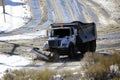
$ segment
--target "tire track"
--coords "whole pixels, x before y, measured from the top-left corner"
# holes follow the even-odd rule
[[[25,32],[30,28],[34,27],[35,26],[40,22],[41,18],[40,19],[41,15],[41,12],[38,0],[30,0],[29,3],[30,4],[33,17],[33,18],[29,23],[22,27],[18,29],[16,29],[12,31],[1,35],[2,36],[11,35],[20,34]],[[34,13],[37,11],[39,13]],[[36,4],[36,6],[33,5]],[[39,17],[38,18],[38,16],[39,16]]]
[[[68,10],[71,17],[71,22],[77,20],[76,17],[76,16],[74,12],[73,8],[70,2],[70,0],[65,0],[66,2],[66,6]]]
[[[55,13],[55,22],[64,22],[63,12],[62,14],[60,7],[58,5],[57,0],[50,0],[50,4],[51,3]]]
[[[99,36],[98,35],[98,40],[108,40],[111,39],[109,40],[115,39],[113,40],[118,39],[120,39],[120,33],[113,33],[115,34],[110,34]]]
[[[73,68],[73,70],[81,68],[83,64],[83,61],[79,62],[81,61],[69,62],[65,61],[67,62],[54,62],[56,63],[52,62],[53,63],[46,62],[41,64],[40,62],[42,61],[37,62],[39,63],[35,63],[24,66],[23,67],[31,68],[41,70],[48,69],[52,69],[57,71],[62,70],[72,70]]]
[[[76,0],[70,0],[69,2],[70,2],[71,5],[73,9],[75,15],[75,18],[76,20],[79,20],[83,22],[85,22],[85,19],[83,14],[81,6],[79,6],[78,2]],[[78,7],[79,6],[79,7]]]
[[[103,14],[104,17],[109,18],[110,16],[110,15],[102,6],[95,2],[91,0],[87,1],[93,5],[93,6],[98,8],[100,10],[101,14]]]
[[[38,30],[49,28],[48,27],[48,25],[49,25],[53,22],[55,17],[54,16],[54,12],[50,12],[53,11],[51,4],[49,1],[50,0],[46,0],[46,4],[48,9],[48,20],[44,23],[43,24],[36,27],[35,27],[32,25],[29,26],[31,27],[23,27],[22,29],[18,29],[15,31],[8,33],[4,35],[0,35],[2,36],[4,36],[0,38],[3,38],[5,36],[6,38],[8,35],[12,35],[12,36],[8,36],[11,37],[12,37],[14,34],[14,36],[18,36],[16,37],[20,36],[23,37],[21,36],[26,37],[24,36],[28,37],[26,36],[30,37],[28,36],[34,36],[35,35],[40,36],[38,35],[42,32]],[[33,21],[34,21],[34,20],[33,19]],[[18,32],[18,30],[19,30],[19,31]],[[26,33],[26,34],[25,35],[25,33]],[[28,34],[27,35],[27,33],[28,33]]]
[[[99,19],[97,15],[92,11],[92,9],[79,0],[77,0],[79,5],[81,5],[84,11],[86,11],[90,16],[93,21],[93,22],[98,23],[99,23]]]
[[[71,20],[71,18],[68,12],[69,12],[64,1],[62,0],[57,0],[58,6],[60,7],[61,11],[63,14],[64,18],[64,22],[70,22]]]

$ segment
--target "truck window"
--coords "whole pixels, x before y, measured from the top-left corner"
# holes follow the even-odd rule
[[[54,37],[62,38],[66,36],[70,36],[70,29],[55,29],[51,30],[51,35],[49,36]]]

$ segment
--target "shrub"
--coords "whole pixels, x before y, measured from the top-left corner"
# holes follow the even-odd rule
[[[54,71],[47,69],[46,69],[42,71],[35,70],[31,69],[27,70],[23,69],[25,70],[15,70],[9,73],[7,73],[3,76],[3,80],[50,80],[51,78],[55,73]]]
[[[92,78],[99,80],[106,80],[108,78],[112,77],[111,76],[108,77],[108,75],[113,75],[112,76],[113,79],[114,78],[113,80],[117,80],[117,78],[120,78],[120,77],[116,75],[120,75],[120,74],[116,73],[114,73],[114,75],[111,73],[110,68],[111,65],[117,65],[120,69],[120,55],[119,51],[112,51],[112,54],[108,55],[110,56],[105,56],[101,54],[94,54],[96,53],[93,54],[89,53],[88,55],[88,52],[85,56],[85,61],[86,59],[89,65],[90,63],[90,65],[87,66],[87,72],[86,70],[87,77]],[[90,56],[94,56],[94,64],[91,64],[91,60],[92,60],[93,57]],[[118,71],[119,73],[120,71],[120,70]]]

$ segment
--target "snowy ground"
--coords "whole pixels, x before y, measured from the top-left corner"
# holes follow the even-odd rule
[[[23,1],[19,1],[19,0],[15,2],[15,0],[11,1],[8,0],[7,3],[10,5],[6,5],[6,9],[8,6],[13,7],[6,10],[7,13],[12,14],[10,15],[6,14],[6,24],[4,21],[3,13],[1,12],[2,15],[0,16],[2,26],[1,24],[0,26],[2,27],[0,28],[1,32],[0,33],[2,33],[11,31],[13,31],[4,35],[8,35],[9,36],[0,35],[0,40],[12,40],[27,39],[31,39],[40,37],[44,35],[45,37],[45,31],[41,31],[41,29],[45,29],[48,28],[51,23],[56,22],[70,22],[74,20],[79,20],[85,22],[89,22],[94,21],[97,25],[97,26],[101,24],[102,27],[98,27],[99,29],[97,30],[105,33],[114,32],[111,30],[115,29],[118,30],[117,32],[119,32],[119,26],[112,27],[114,28],[109,29],[111,26],[112,25],[116,24],[116,22],[113,16],[113,14],[108,14],[113,11],[111,9],[111,12],[109,7],[115,6],[116,8],[115,4],[116,2],[113,3],[113,5],[111,5],[108,3],[113,1],[107,1],[103,0],[99,2],[100,1],[87,1],[87,3],[82,0],[77,0],[73,1],[71,0],[67,1],[61,0],[60,1],[54,0],[46,0],[46,8],[48,13],[46,14],[47,18],[47,19],[43,24],[39,25],[39,24],[41,20],[42,16],[44,16],[43,12],[47,12],[46,11],[45,9],[44,11],[42,6],[39,6],[39,4],[38,0],[32,1],[34,0],[29,0],[30,2],[29,4],[26,0],[25,3]],[[30,11],[29,10],[33,11],[32,12],[32,17],[33,19],[26,25],[21,28],[20,29],[19,27],[28,21],[26,17],[26,16],[30,15]],[[117,17],[119,17],[119,16],[118,12],[120,11],[114,8],[115,9],[112,9],[117,11],[113,13],[116,14]],[[27,8],[25,7],[26,5],[30,5],[32,7],[30,8],[27,6]],[[17,11],[21,11],[19,13],[19,15],[16,11],[17,8]],[[106,28],[106,26],[107,24],[109,28]],[[101,4],[101,2],[104,2],[104,4]],[[110,31],[108,32],[104,31],[106,30]],[[10,16],[13,15],[15,16]],[[18,28],[19,28],[19,29],[15,29]],[[3,27],[4,25],[4,29]],[[100,34],[99,32],[98,34]],[[55,4],[57,5],[54,5]],[[2,7],[1,8],[2,10]],[[16,17],[17,16],[19,17]]]
[[[41,17],[41,13],[40,9],[39,0],[34,0],[36,1],[30,0],[6,0],[6,4],[5,8],[6,10],[6,14],[3,14],[3,10],[1,5],[0,8],[0,34],[1,34],[13,31],[19,28],[21,28],[21,31],[18,30],[17,32],[19,33],[20,32],[21,34],[0,37],[0,41],[13,40],[30,39],[41,37],[45,33],[47,32],[44,30],[39,32],[31,33],[27,34],[27,33],[22,34],[22,31],[25,32],[26,32],[26,30],[30,28],[35,26],[39,21],[40,23]],[[30,60],[25,57],[22,57],[18,55],[0,55],[0,78],[3,75],[5,70],[10,69],[20,69],[29,64],[30,64]],[[44,26],[48,23],[49,23],[49,19],[48,22],[46,22],[47,23],[42,25]],[[26,28],[22,30],[23,27]],[[48,15],[50,16],[52,15]],[[52,17],[48,17],[50,18]],[[28,2],[29,1],[31,2]]]
[[[29,1],[28,3],[28,0],[24,0],[21,2],[20,2],[21,0],[14,0],[12,1],[6,0],[7,5],[5,6],[6,10],[5,18],[4,19],[4,15],[2,11],[2,5],[0,8],[0,12],[1,10],[0,15],[1,13],[0,18],[0,22],[1,20],[0,25],[1,23],[0,28],[0,32],[1,36],[2,36],[3,33],[6,33],[10,36],[5,36],[1,37],[0,36],[0,40],[13,40],[28,39],[38,38],[39,37],[44,36],[46,35],[46,31],[45,30],[37,32],[33,32],[37,30],[37,26],[35,29],[34,27],[38,25],[36,24],[39,24],[41,19],[41,14],[42,14],[39,3],[39,0],[34,0],[36,1],[30,0]],[[46,26],[50,24],[53,16],[52,10],[48,7],[49,13],[48,15],[49,17],[47,21],[39,27],[38,26],[38,30],[40,27],[44,28]],[[14,33],[12,34],[11,32],[13,31]],[[49,2],[48,5],[50,5]],[[31,17],[32,15],[32,19]],[[44,17],[44,14],[43,15]]]
[[[23,0],[6,0],[5,10],[5,14],[3,14],[3,10],[1,5],[0,8],[0,33],[8,32],[13,30],[17,28],[19,28],[26,24],[31,18],[31,14],[29,6],[29,3],[27,1]]]
[[[30,22],[31,16],[31,14],[29,4],[27,1],[28,0],[6,0],[5,12],[7,13],[3,14],[3,10],[1,5],[0,8],[0,34],[6,32],[8,32],[21,27],[27,23],[29,20]],[[6,69],[19,69],[30,63],[31,62],[27,59],[23,57],[21,57],[18,55],[0,55],[0,77],[1,77]],[[7,40],[10,38],[8,37],[6,40]]]
[[[18,55],[0,55],[0,78],[8,68],[8,70],[11,69],[20,69],[24,67],[29,64],[30,64],[30,60],[26,58],[22,57]]]

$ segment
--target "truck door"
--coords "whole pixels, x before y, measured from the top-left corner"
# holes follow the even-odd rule
[[[74,43],[75,45],[76,41],[76,39],[75,35],[76,37],[74,30],[74,28],[71,28],[71,29],[70,33],[71,31],[70,41]]]

